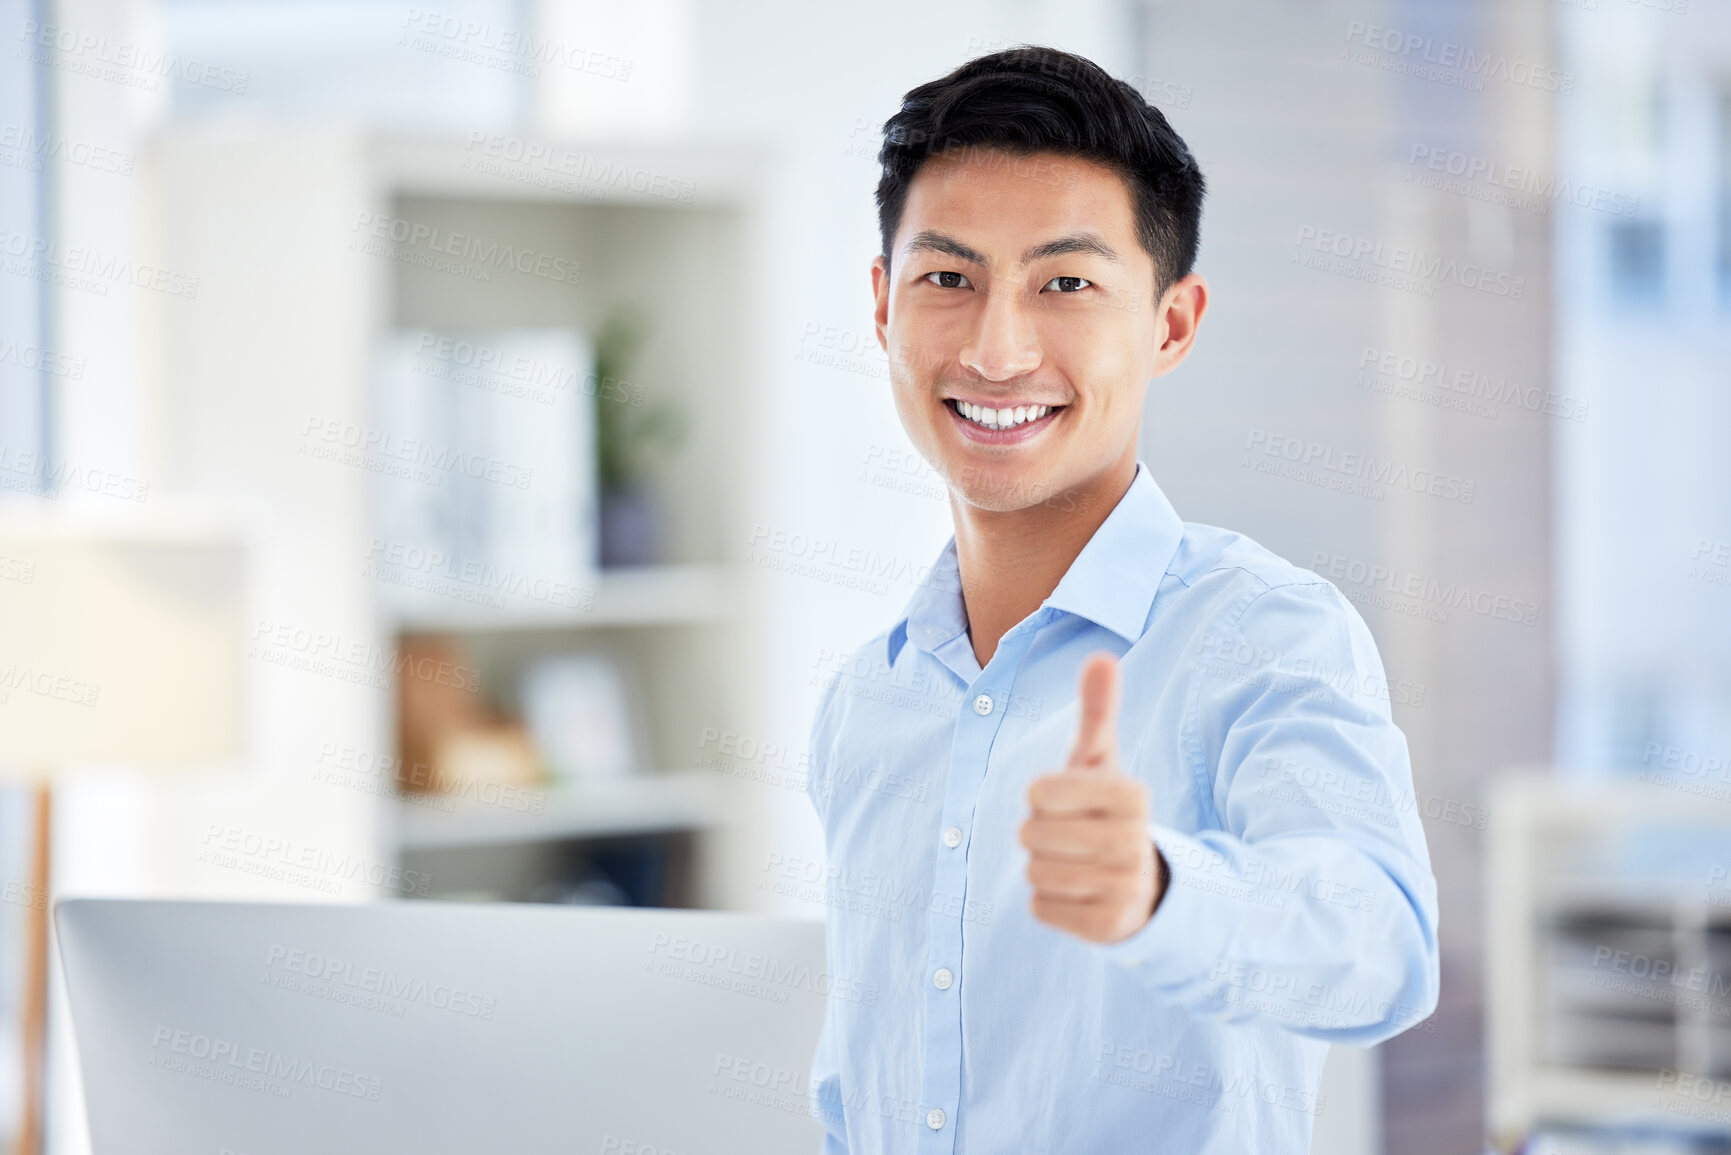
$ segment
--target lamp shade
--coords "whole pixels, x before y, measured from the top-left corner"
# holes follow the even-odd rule
[[[192,767],[240,755],[244,740],[246,549],[238,533],[203,518],[99,515],[0,505],[0,774],[36,776],[79,761],[110,761],[138,765]]]

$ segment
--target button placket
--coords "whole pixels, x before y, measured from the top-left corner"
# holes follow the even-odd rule
[[[962,1053],[961,1004],[964,911],[967,891],[967,838],[987,769],[988,758],[1006,713],[1002,708],[1012,688],[999,671],[1016,671],[1037,629],[1026,629],[1006,634],[989,666],[993,672],[982,671],[957,719],[941,819],[943,825],[933,876],[933,893],[928,904],[928,972],[931,982],[926,991],[924,1067],[920,1078],[928,1128],[919,1145],[921,1152],[948,1152],[953,1149],[955,1129],[947,1126],[959,1104]]]

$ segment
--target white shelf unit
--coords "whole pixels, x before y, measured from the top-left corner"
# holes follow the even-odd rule
[[[1672,787],[1625,781],[1579,783],[1525,775],[1502,782],[1493,801],[1487,874],[1489,1106],[1492,1134],[1505,1151],[1536,1127],[1651,1131],[1731,1137],[1731,889],[1716,889],[1731,858],[1731,804]]]
[[[586,608],[548,607],[495,609],[454,604],[450,609],[431,612],[417,610],[389,615],[390,622],[398,633],[467,633],[496,631],[579,630],[583,629],[714,624],[724,623],[739,597],[726,567],[706,565],[658,565],[601,570]]]
[[[533,789],[521,800],[535,809],[527,811],[508,810],[467,801],[447,811],[439,808],[437,795],[403,802],[399,844],[407,851],[441,850],[462,847],[551,842],[704,829],[723,819],[722,785],[718,775],[706,770],[688,769],[648,773],[589,783]]]
[[[630,377],[654,399],[675,398],[687,418],[687,438],[653,485],[664,515],[664,556],[656,565],[599,572],[582,608],[450,606],[391,618],[396,634],[444,634],[466,647],[506,711],[516,710],[515,684],[523,668],[539,658],[577,650],[605,652],[624,669],[641,714],[636,726],[652,769],[622,781],[546,786],[543,814],[473,807],[446,815],[413,798],[398,802],[398,845],[405,860],[448,882],[466,872],[512,879],[519,894],[538,871],[556,870],[574,844],[639,835],[687,835],[696,849],[674,853],[687,877],[670,880],[668,893],[704,905],[717,900],[705,862],[717,853],[708,836],[729,817],[726,781],[695,766],[702,731],[728,727],[741,710],[741,683],[721,673],[749,668],[751,649],[743,643],[736,561],[744,464],[757,453],[748,335],[754,331],[744,273],[757,167],[746,153],[693,149],[607,151],[556,142],[378,140],[372,149],[380,200],[390,215],[449,235],[459,233],[581,265],[575,280],[497,273],[484,283],[407,261],[392,267],[383,314],[390,326],[460,332],[572,324],[593,334],[617,304],[630,303],[649,319],[650,333]],[[543,159],[529,164],[509,159],[517,150]]]
[[[308,592],[293,624],[390,646],[406,636],[436,634],[457,639],[486,671],[482,685],[509,711],[523,664],[556,653],[598,648],[618,659],[639,694],[644,773],[629,798],[546,787],[555,821],[512,823],[523,814],[435,816],[419,801],[392,801],[377,813],[373,848],[380,856],[460,855],[487,840],[502,854],[635,830],[686,831],[682,893],[695,905],[727,905],[714,832],[750,805],[732,779],[656,771],[696,766],[704,731],[740,729],[761,683],[761,649],[743,616],[746,485],[763,448],[755,260],[766,163],[749,149],[697,144],[645,149],[560,141],[397,138],[343,129],[222,126],[175,129],[151,151],[161,213],[173,219],[157,263],[204,277],[197,312],[154,301],[176,356],[164,362],[160,388],[181,400],[157,435],[164,459],[201,463],[184,481],[202,486],[260,474],[281,500],[269,515],[289,596]],[[367,466],[313,460],[304,449],[313,421],[368,426],[377,350],[399,329],[469,332],[569,326],[593,334],[618,303],[637,305],[651,329],[630,377],[649,399],[675,398],[686,416],[687,439],[651,483],[664,512],[664,551],[654,566],[598,572],[586,607],[449,605],[398,611],[380,581],[363,576],[373,542],[374,498]],[[552,279],[542,264],[488,265],[484,276],[455,274],[405,247],[367,245],[369,223],[386,217],[580,265],[581,276]],[[281,744],[286,775],[305,777],[322,747],[391,748],[391,692],[360,696],[340,682],[324,690],[364,700],[364,725],[309,716]],[[461,865],[451,856],[440,864],[447,882]],[[310,579],[287,581],[291,562]]]

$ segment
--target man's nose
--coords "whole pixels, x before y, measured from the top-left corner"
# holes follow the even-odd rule
[[[988,293],[979,315],[978,327],[959,353],[962,365],[987,380],[998,381],[1008,380],[1032,372],[1040,366],[1042,355],[1034,328],[1015,292],[998,291]]]

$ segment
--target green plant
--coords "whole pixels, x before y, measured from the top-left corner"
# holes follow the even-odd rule
[[[662,398],[646,403],[644,387],[629,380],[630,371],[651,329],[641,308],[621,304],[610,313],[595,337],[595,392],[599,477],[603,491],[631,490],[646,480],[658,455],[676,450],[688,432],[684,414],[670,399]]]

